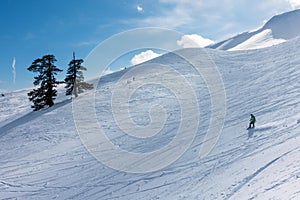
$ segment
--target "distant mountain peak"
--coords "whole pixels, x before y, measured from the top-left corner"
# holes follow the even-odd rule
[[[273,38],[279,39],[283,39],[287,40],[292,39],[299,36],[300,34],[300,28],[299,24],[300,20],[300,9],[281,14],[273,17],[263,26],[263,30],[267,29],[271,29],[272,31]]]
[[[251,31],[242,33],[228,39],[212,45],[208,47],[210,48],[224,50],[240,50],[257,49],[267,47],[278,44],[297,37],[300,36],[300,28],[299,24],[300,18],[300,10],[298,9],[292,11],[277,15],[273,17],[261,28],[255,31]]]

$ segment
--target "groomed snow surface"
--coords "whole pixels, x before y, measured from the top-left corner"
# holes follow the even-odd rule
[[[119,199],[123,200],[150,199],[174,200],[197,199],[300,199],[300,78],[300,40],[296,39],[268,48],[257,50],[227,52],[215,50],[206,50],[215,62],[221,74],[226,92],[227,112],[223,130],[216,146],[208,156],[199,159],[199,151],[209,124],[210,116],[210,97],[205,82],[190,64],[170,53],[148,62],[149,67],[153,63],[159,63],[173,67],[190,83],[195,92],[200,107],[200,122],[196,137],[188,150],[175,162],[164,168],[154,172],[135,174],[118,171],[108,167],[95,159],[83,145],[76,130],[72,112],[72,101],[63,95],[63,87],[59,91],[60,95],[54,107],[33,113],[26,96],[27,90],[6,93],[4,97],[0,97],[1,112],[0,125],[0,199],[86,199],[104,200]],[[150,120],[148,111],[152,104],[159,104],[165,108],[167,120],[163,129],[154,137],[138,139],[121,133],[111,113],[111,97],[117,82],[123,74],[127,73],[130,68],[104,77],[99,83],[95,96],[95,106],[97,117],[108,138],[119,148],[138,153],[151,152],[161,148],[170,142],[176,134],[180,120],[180,106],[175,95],[169,89],[153,84],[147,85],[134,93],[129,101],[130,115],[133,121],[141,126],[147,125]],[[134,79],[122,80],[123,87],[130,87],[133,81],[141,82],[150,77],[153,82],[167,76],[163,72],[142,66],[135,66],[141,69]],[[257,117],[256,129],[246,130],[251,112]],[[83,107],[87,93],[76,99]],[[196,49],[185,49],[186,55],[195,55]]]

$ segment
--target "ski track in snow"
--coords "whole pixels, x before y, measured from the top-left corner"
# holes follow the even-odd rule
[[[157,58],[153,61],[172,65],[187,77],[197,91],[197,96],[201,109],[201,123],[196,137],[190,149],[177,161],[164,169],[155,172],[143,174],[132,174],[113,170],[97,161],[84,147],[77,133],[73,118],[71,101],[61,96],[52,108],[36,112],[31,112],[24,90],[11,93],[0,99],[1,106],[0,137],[0,199],[93,199],[102,200],[119,199],[123,200],[142,199],[174,199],[178,200],[191,199],[300,199],[300,192],[298,186],[300,182],[300,134],[299,130],[300,86],[299,82],[300,72],[300,39],[269,48],[259,50],[230,52],[208,50],[208,54],[212,57],[218,67],[223,78],[227,96],[227,114],[224,128],[218,144],[208,156],[202,159],[198,157],[203,138],[209,123],[209,93],[204,84],[186,62],[170,54]],[[136,93],[129,102],[136,107],[131,112],[133,119],[139,119],[138,123],[147,123],[149,119],[144,107],[154,101],[169,108],[168,123],[159,138],[154,137],[147,145],[144,141],[134,140],[121,133],[110,114],[110,98],[114,84],[126,71],[122,71],[104,77],[96,93],[97,116],[110,139],[120,147],[138,152],[155,150],[172,139],[178,125],[178,105],[175,98],[166,90],[152,86],[145,88],[144,93]],[[163,75],[146,68],[144,73],[136,75],[136,81],[142,81],[144,77],[151,76],[153,80]],[[254,113],[257,118],[256,129],[246,130],[250,113]],[[86,98],[84,94],[79,97],[78,102]],[[124,86],[130,86],[130,82],[124,81]],[[20,106],[20,110],[15,109],[16,104]],[[193,50],[185,50],[192,54]]]
[[[274,163],[278,160],[285,156],[286,155],[293,151],[292,149],[291,151],[287,152],[280,156],[272,160],[262,167],[260,168],[254,173],[247,177],[243,179],[242,183],[237,186],[232,192],[230,195],[229,193],[225,199],[229,199],[242,188],[253,179],[258,175],[261,173]],[[293,150],[299,149],[298,147],[295,149]]]

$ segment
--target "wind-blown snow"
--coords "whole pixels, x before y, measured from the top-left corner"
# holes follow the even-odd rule
[[[248,50],[255,49],[264,48],[268,47],[285,42],[287,40],[281,39],[274,39],[272,36],[272,30],[268,29],[266,29],[256,34],[244,42],[230,49],[228,50],[230,51],[241,50],[250,49]]]
[[[292,39],[296,38],[300,36],[300,28],[299,24],[300,18],[300,9],[296,10],[285,13],[272,17],[263,27],[258,29],[254,31],[245,32],[233,37],[228,39],[209,46],[211,48],[222,50],[244,50],[264,48],[272,46]]]
[[[103,200],[120,199],[124,200],[147,199],[250,199],[300,199],[300,113],[300,38],[271,47],[258,50],[229,52],[225,51],[207,50],[219,69],[223,79],[227,97],[227,114],[223,131],[218,143],[212,152],[203,159],[198,158],[200,148],[209,123],[210,111],[210,98],[205,83],[187,62],[173,54],[167,54],[148,62],[169,65],[175,68],[188,79],[197,93],[201,113],[201,121],[197,135],[189,150],[173,164],[159,171],[142,174],[134,174],[117,171],[107,167],[96,160],[83,146],[76,131],[73,119],[71,100],[64,97],[62,90],[54,107],[31,113],[25,90],[7,93],[5,97],[0,97],[1,112],[0,125],[0,199],[88,199]],[[150,85],[135,93],[129,103],[131,107],[130,113],[134,121],[142,126],[150,121],[146,108],[152,101],[164,106],[168,112],[168,122],[160,134],[147,141],[134,139],[122,134],[113,121],[110,108],[110,98],[116,83],[126,70],[103,77],[98,86],[96,96],[96,110],[105,130],[114,144],[129,151],[140,152],[148,152],[160,148],[172,140],[180,118],[180,112],[176,98],[170,91]],[[153,82],[165,76],[159,71],[155,71],[151,68],[143,68],[141,73],[135,75],[135,81],[141,81],[146,77],[151,77]],[[250,113],[256,114],[257,120],[256,129],[246,130]],[[185,54],[194,55],[196,49],[185,49]],[[121,83],[130,88],[133,79]],[[76,100],[80,103],[87,96],[83,94]]]

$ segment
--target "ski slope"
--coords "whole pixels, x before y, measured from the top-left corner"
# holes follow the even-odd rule
[[[63,88],[59,88],[59,95],[55,105],[51,108],[36,112],[32,112],[26,96],[27,90],[11,92],[0,98],[1,112],[0,125],[0,199],[87,199],[104,200],[119,199],[123,200],[148,199],[178,200],[189,199],[300,199],[300,81],[300,39],[296,39],[269,48],[247,51],[221,51],[210,49],[206,51],[217,65],[223,80],[226,93],[226,117],[223,130],[216,146],[208,156],[199,159],[199,151],[209,124],[210,114],[210,96],[204,80],[195,71],[191,65],[181,58],[169,53],[148,62],[148,66],[155,63],[172,66],[188,81],[195,92],[200,111],[200,121],[196,136],[191,145],[183,155],[173,163],[157,171],[146,173],[128,173],[107,167],[92,156],[84,146],[77,132],[73,116],[72,101],[63,95]],[[164,77],[170,78],[167,71],[141,65],[133,67],[138,70],[134,78],[120,79],[130,71],[125,70],[105,76],[99,83],[95,95],[95,111],[99,121],[108,138],[119,148],[138,153],[151,152],[162,148],[174,139],[180,120],[179,100],[172,91],[154,84]],[[142,82],[149,79],[153,82],[132,95],[129,101],[130,115],[133,121],[140,126],[146,126],[151,120],[148,112],[152,105],[162,105],[166,111],[164,127],[156,135],[139,139],[123,134],[114,120],[110,100],[117,86],[132,87],[137,82]],[[75,100],[82,106],[82,116],[90,113],[83,113],[88,105],[90,93],[85,93]],[[251,112],[256,115],[257,121],[255,129],[246,130]],[[197,59],[197,49],[185,49],[183,53]],[[188,105],[186,110],[191,113],[195,105]],[[167,79],[180,88],[182,83]],[[187,93],[186,88],[182,88],[183,97]],[[154,112],[154,116],[160,119],[160,115]]]

